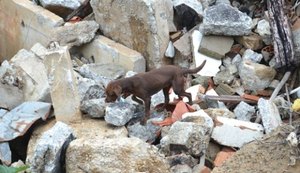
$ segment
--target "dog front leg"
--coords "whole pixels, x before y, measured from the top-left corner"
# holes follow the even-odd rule
[[[145,115],[142,121],[141,122],[142,125],[145,125],[150,116],[150,111],[151,97],[147,98],[144,99],[145,109]]]

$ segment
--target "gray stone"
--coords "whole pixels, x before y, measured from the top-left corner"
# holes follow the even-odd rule
[[[188,6],[194,10],[196,12],[197,12],[198,15],[201,16],[203,15],[203,8],[201,2],[200,2],[197,0],[172,0],[174,8],[175,7],[179,5],[184,4]]]
[[[94,99],[86,100],[81,103],[81,107],[80,108],[82,112],[87,114],[89,116],[93,118],[101,118],[105,116],[105,106],[106,106],[105,102],[105,98],[100,98],[102,99]]]
[[[25,73],[21,73],[21,74],[23,81],[23,85],[24,99],[27,101],[40,101],[51,102],[50,91],[50,86],[48,82],[47,72],[45,66],[43,62],[43,60],[38,57],[33,53],[24,49],[22,49],[11,59],[11,63],[14,67],[22,69]]]
[[[251,30],[252,23],[252,19],[244,13],[243,13],[227,4],[223,3],[216,5],[207,8],[204,12],[203,27],[205,35],[206,34],[222,35],[233,36],[237,36],[250,34]]]
[[[44,59],[45,56],[48,51],[46,47],[45,47],[41,44],[39,43],[35,43],[37,44],[34,44],[32,48],[29,50],[32,52],[37,56],[42,59]]]
[[[132,125],[128,125],[127,128],[129,135],[129,137],[136,137],[146,142],[150,142],[150,143],[154,141],[157,137],[157,133],[158,133],[161,127],[152,124],[152,121],[163,121],[163,119],[161,118],[152,118],[154,119],[149,119],[146,124],[147,125],[141,125],[140,123],[136,123]]]
[[[70,56],[68,48],[66,47],[58,47],[48,52],[45,58],[44,63],[47,69],[48,81],[50,85],[50,90],[51,98],[53,105],[54,109],[54,113],[57,121],[71,122],[81,119],[80,104],[80,96],[78,92],[77,84],[77,80],[74,73]]]
[[[223,83],[227,84],[231,84],[234,79],[234,76],[229,70],[225,69],[226,70],[221,70],[221,71],[217,73],[215,77],[213,77],[213,79],[216,85],[217,83],[217,85]]]
[[[92,0],[91,3],[95,16],[96,21],[100,24],[100,29],[104,35],[128,47],[141,53],[145,58],[147,62],[147,68],[151,69],[162,65],[162,59],[169,42],[169,25],[168,21],[170,17],[167,16],[172,13],[171,0],[162,1],[158,0],[151,1],[147,0],[130,1],[112,0],[105,1],[101,0]]]
[[[239,67],[242,61],[242,58],[240,54],[237,54],[232,60],[232,64],[237,65],[235,66]]]
[[[25,101],[22,90],[15,86],[4,84],[3,85],[0,81],[0,94],[2,98],[7,98],[5,99],[0,99],[0,107],[3,108],[10,110],[14,109],[16,107],[21,104]]]
[[[218,59],[225,57],[225,54],[229,52],[234,42],[233,38],[232,37],[218,36],[204,36],[202,40],[200,45],[199,52],[204,54],[210,57]]]
[[[76,24],[62,26],[55,29],[54,33],[54,37],[55,37],[53,41],[55,41],[59,42],[61,46],[63,46],[67,45],[71,47],[72,46],[79,46],[86,43],[90,42],[95,36],[97,29],[98,31],[99,25],[94,21],[82,21],[78,22],[74,23]]]
[[[166,51],[165,54],[166,57],[173,58],[175,55],[175,49],[173,43],[170,41],[169,43]]]
[[[294,45],[295,57],[299,59],[300,57],[300,29],[298,28],[292,30],[293,40]]]
[[[270,85],[276,74],[276,71],[271,67],[266,66],[262,64],[255,63],[250,61],[243,61],[240,66],[239,69],[239,75],[242,81],[242,83],[245,89],[254,90],[264,89]]]
[[[272,37],[269,21],[268,21],[264,19],[263,19],[259,21],[257,25],[256,32],[261,36],[263,40],[266,45],[270,45],[272,42]]]
[[[281,119],[280,114],[277,107],[272,101],[263,99],[264,98],[260,98],[258,102],[258,107],[260,116],[261,116],[264,128],[266,133],[269,133],[283,123]]]
[[[224,3],[230,5],[231,4],[229,0],[216,0],[215,4],[219,4]]]
[[[85,100],[94,99],[99,99],[103,97],[104,95],[104,87],[95,82],[94,80],[86,78],[79,78],[78,83],[78,90],[80,97],[81,102]]]
[[[193,156],[200,156],[206,149],[208,145],[210,138],[210,134],[212,130],[213,126],[212,119],[208,115],[204,115],[199,112],[193,112],[195,113],[190,113],[191,115],[185,118],[181,121],[176,121],[171,127],[169,131],[167,136],[163,137],[161,140],[161,151],[166,155],[171,155],[172,152],[179,153],[183,152],[189,154]]]
[[[133,118],[135,109],[135,106],[127,102],[115,102],[117,103],[113,103],[107,106],[105,112],[105,121],[110,124],[117,126],[122,126],[126,124],[129,120]]]
[[[167,157],[168,162],[171,167],[179,164],[183,165],[187,165],[192,168],[192,167],[196,166],[199,161],[199,160],[194,158],[190,155],[186,155],[185,153],[180,153],[182,154],[178,154]]]
[[[259,138],[263,137],[263,133],[264,129],[263,129],[262,125],[254,123],[232,119],[227,118],[223,117],[216,117],[214,121],[215,122],[216,122],[211,137],[217,142],[222,145],[233,147],[241,147],[245,144]]]
[[[0,120],[0,142],[7,141],[9,141],[16,138],[16,137],[24,135],[34,122],[41,118],[44,120],[46,120],[49,114],[51,106],[51,104],[42,102],[24,102],[24,103],[15,108],[9,112],[6,113],[1,115]]]
[[[244,46],[245,48],[253,50],[260,50],[264,46],[263,42],[262,37],[255,33],[251,33],[250,35],[242,36],[236,38],[235,40],[240,44]]]
[[[171,172],[174,173],[192,173],[192,168],[187,165],[183,164],[179,164],[177,165],[176,165],[171,168]]]
[[[8,142],[0,142],[0,159],[1,163],[6,165],[10,165],[12,160],[12,154],[10,149],[9,144]]]
[[[263,59],[263,55],[255,52],[253,50],[249,49],[247,49],[244,53],[242,57],[242,58],[244,61],[247,60],[257,63],[258,63]]]
[[[84,0],[66,0],[68,1],[64,0],[39,0],[39,1],[43,7],[54,6],[60,6],[69,8],[74,10],[75,9],[79,7],[83,1]]]
[[[234,110],[235,116],[236,116],[238,120],[249,121],[250,121],[250,120],[255,113],[255,108],[254,106],[250,106],[250,105],[243,101],[239,103]]]
[[[66,149],[66,147],[74,138],[72,130],[69,126],[61,122],[57,122],[52,128],[42,134],[35,145],[35,147],[33,155],[27,155],[26,162],[26,164],[30,165],[30,170],[33,172],[41,172],[45,173],[60,172],[62,171],[61,159],[64,157],[63,154]]]
[[[149,144],[137,138],[128,138],[124,137],[120,138],[105,139],[97,137],[92,138],[85,138],[77,139],[71,142],[67,150],[66,157],[66,172],[71,173],[75,173],[82,172],[83,169],[86,172],[111,172],[115,173],[132,172],[138,172],[169,173],[169,166],[167,162],[164,157],[160,155],[156,147]]]

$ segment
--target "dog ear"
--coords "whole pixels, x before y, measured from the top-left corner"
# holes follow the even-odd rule
[[[113,90],[115,94],[119,97],[122,93],[122,89],[120,85],[116,85]]]

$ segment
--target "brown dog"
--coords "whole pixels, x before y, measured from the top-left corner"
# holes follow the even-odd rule
[[[106,90],[106,102],[112,102],[114,101],[123,94],[123,97],[127,98],[126,97],[132,94],[132,99],[138,103],[143,104],[142,100],[144,101],[145,107],[145,116],[141,124],[145,124],[150,115],[150,110],[151,96],[163,89],[165,99],[164,108],[169,102],[169,91],[171,87],[173,88],[175,95],[176,93],[179,97],[186,96],[189,100],[189,104],[192,104],[191,94],[186,92],[184,88],[185,75],[190,74],[196,73],[202,69],[206,62],[205,60],[200,66],[194,69],[183,69],[179,67],[173,65],[169,65],[143,73],[137,74],[131,77],[120,79],[112,81],[107,85]]]

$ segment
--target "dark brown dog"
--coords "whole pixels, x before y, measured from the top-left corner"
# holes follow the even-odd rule
[[[169,102],[169,91],[171,87],[173,88],[175,95],[176,93],[179,97],[186,96],[189,100],[189,104],[192,104],[191,94],[186,92],[184,88],[185,75],[190,74],[196,73],[202,69],[206,62],[205,60],[200,66],[194,69],[183,69],[179,67],[173,65],[169,65],[143,73],[137,74],[131,77],[120,79],[112,81],[107,85],[106,90],[106,102],[112,102],[114,101],[123,94],[123,97],[127,98],[126,97],[132,94],[132,99],[138,103],[143,104],[142,100],[144,101],[145,107],[145,116],[141,124],[145,124],[150,115],[150,110],[151,96],[163,89],[165,99],[164,108]]]

